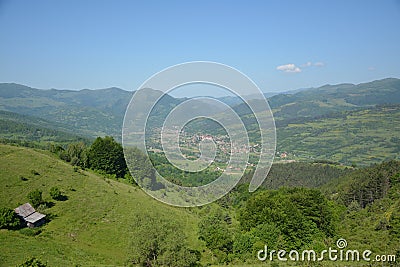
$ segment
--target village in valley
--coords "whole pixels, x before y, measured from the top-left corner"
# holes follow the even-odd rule
[[[235,165],[235,161],[231,161],[231,166],[225,166],[228,164],[230,157],[234,154],[248,154],[249,158],[246,165],[246,169],[255,167],[258,161],[259,156],[261,152],[261,144],[257,142],[249,142],[249,145],[236,144],[232,142],[227,134],[214,134],[202,132],[197,132],[195,133],[186,131],[183,129],[174,128],[173,130],[166,130],[163,134],[164,142],[167,140],[176,140],[178,135],[179,141],[179,150],[186,159],[194,161],[199,159],[201,156],[200,148],[202,143],[214,143],[216,151],[215,158],[206,158],[209,164],[212,164],[214,171],[222,171],[226,168],[228,172],[231,171],[243,171],[243,169]],[[154,133],[161,133],[161,128],[154,130],[153,134],[148,139],[147,148],[150,153],[163,153],[163,145],[160,138],[156,138]],[[274,161],[283,163],[287,162],[287,163],[296,161],[291,153],[284,151],[277,151],[275,155]]]

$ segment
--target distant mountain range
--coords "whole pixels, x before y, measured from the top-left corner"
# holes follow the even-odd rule
[[[355,85],[351,84],[326,85],[321,87],[304,90],[294,94],[283,94],[275,96],[269,99],[271,107],[275,111],[273,115],[277,118],[290,118],[307,116],[316,116],[344,110],[350,110],[365,107],[383,104],[396,104],[400,103],[400,79],[388,78]]]
[[[58,90],[54,89],[48,90],[41,90],[17,84],[4,83],[0,85],[0,109],[26,115],[38,117],[47,120],[63,124],[72,131],[87,136],[120,135],[124,112],[132,96],[132,92],[125,91],[117,88],[112,88],[96,90],[82,90],[78,91],[68,90]]]
[[[120,136],[123,117],[127,106],[134,92],[113,88],[90,90],[86,89],[78,91],[72,90],[59,90],[53,89],[47,90],[37,89],[13,83],[0,83],[0,110],[8,111],[37,117],[62,124],[75,132],[88,136],[109,135]],[[400,103],[400,79],[392,78],[354,85],[350,84],[326,85],[318,88],[302,89],[293,93],[288,92],[275,95],[267,94],[269,103],[274,112],[274,116],[277,121],[302,117],[314,117],[345,110],[349,110],[381,104],[393,104]],[[168,96],[161,105],[173,107],[184,100]],[[234,97],[221,97],[220,100],[232,106],[244,104]],[[235,108],[240,111],[240,106]]]
[[[49,90],[37,89],[13,83],[0,83],[0,110],[24,115],[25,117],[12,116],[8,113],[0,113],[0,117],[4,123],[16,123],[54,130],[92,138],[98,136],[110,135],[120,139],[123,120],[126,108],[134,92],[113,88],[90,90]],[[391,104],[400,104],[400,79],[392,78],[387,78],[366,83],[352,84],[325,85],[317,88],[302,89],[276,94],[266,94],[270,106],[273,111],[278,133],[278,148],[284,150],[289,148],[299,153],[297,148],[308,149],[299,135],[294,138],[289,137],[297,131],[287,130],[289,125],[298,125],[313,122],[313,129],[318,129],[320,125],[315,125],[316,121],[323,119],[325,124],[331,127],[342,127],[338,125],[326,122],[330,118],[337,121],[337,117],[343,117],[344,112],[370,110],[376,119],[378,113],[385,117],[385,109],[375,109],[376,105]],[[166,94],[156,107],[153,114],[158,122],[162,121],[166,114],[179,104],[188,99],[176,98]],[[243,118],[247,119],[247,124],[255,123],[249,114],[250,110],[239,98],[231,97],[222,97],[218,99],[231,106]],[[218,113],[222,110],[203,101],[193,105],[193,112],[197,109],[205,109],[212,113]],[[361,121],[366,119],[365,113],[353,113],[358,114]],[[390,123],[383,125],[390,131]],[[356,123],[358,119],[353,116],[352,123]],[[154,95],[162,92],[153,91]],[[263,110],[256,110],[256,112],[263,112]],[[16,125],[13,129],[21,127]],[[328,145],[325,150],[330,150]],[[260,101],[256,99],[250,101]]]

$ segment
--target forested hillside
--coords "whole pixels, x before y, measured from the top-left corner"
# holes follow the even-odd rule
[[[54,89],[48,90],[42,90],[16,84],[4,83],[0,85],[0,108],[3,110],[39,117],[52,122],[63,124],[83,135],[88,135],[94,137],[100,135],[116,135],[120,136],[123,117],[126,107],[133,93],[116,88],[112,88],[96,90],[82,90],[78,91],[70,90],[58,90]]]
[[[38,117],[68,125],[78,130],[82,133],[89,134],[93,136],[104,135],[121,135],[116,129],[121,129],[123,116],[133,92],[126,91],[116,88],[112,88],[96,90],[41,90],[17,84],[7,83],[0,83],[0,109]],[[356,85],[352,84],[326,85],[321,87],[273,95],[268,99],[278,126],[284,120],[299,118],[311,118],[337,112],[384,104],[400,104],[400,79],[388,78]],[[169,96],[161,103],[160,107],[174,106],[183,101]],[[231,100],[233,106],[239,114],[246,114],[249,110],[242,104],[237,105],[241,101]]]
[[[66,128],[68,126],[47,121],[43,119],[35,117],[17,114],[12,112],[0,111],[0,139],[2,142],[20,144],[26,146],[48,148],[51,143],[55,143],[63,145],[66,145],[73,142],[82,142],[89,143],[91,138],[77,135]]]

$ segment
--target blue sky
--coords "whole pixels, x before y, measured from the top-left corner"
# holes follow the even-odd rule
[[[232,66],[243,72],[256,82],[263,91],[280,91],[347,82],[358,83],[389,77],[400,77],[400,1],[215,1],[52,1],[38,1],[0,0],[0,82],[15,82],[38,88],[80,89],[104,88],[114,86],[132,91],[153,74],[169,66],[184,62],[198,60],[215,61]]]

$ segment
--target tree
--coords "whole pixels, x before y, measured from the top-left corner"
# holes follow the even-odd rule
[[[128,164],[131,175],[134,180],[143,187],[149,189],[153,189],[156,184],[155,171],[151,161],[148,156],[137,147],[126,148],[125,154],[126,156],[126,163]]]
[[[396,207],[395,211],[391,214],[389,222],[390,224],[390,233],[393,237],[400,238],[400,203],[398,202],[395,207]]]
[[[27,197],[31,203],[33,207],[37,208],[40,204],[44,203],[42,196],[42,191],[41,191],[38,189],[35,190],[28,193]]]
[[[347,207],[355,201],[358,202],[360,207],[364,208],[369,204],[373,203],[375,200],[384,198],[392,187],[396,184],[396,174],[400,172],[400,161],[396,161],[392,160],[392,161],[385,162],[378,165],[375,165],[355,171],[346,176],[346,180],[351,181],[349,184],[339,190],[339,198]]]
[[[261,239],[265,243],[272,244],[276,242],[280,243],[286,248],[299,248],[323,237],[330,237],[335,235],[335,223],[337,219],[335,215],[333,204],[326,199],[319,190],[300,188],[294,188],[290,189],[282,188],[282,189],[271,191],[262,191],[253,195],[240,210],[239,219],[242,229]],[[262,232],[266,233],[263,236]]]
[[[14,211],[14,210],[8,208],[2,207],[4,208],[0,208],[0,230],[1,228],[8,229],[14,229],[19,226],[20,222],[19,219]]]
[[[88,159],[90,168],[103,171],[108,174],[114,174],[118,177],[124,177],[127,169],[122,146],[111,137],[107,136],[103,138],[99,137],[93,142],[88,152]]]
[[[73,166],[78,166],[83,167],[83,168],[87,166],[87,162],[86,147],[84,143],[83,142],[79,142],[77,143],[72,143],[68,145],[66,152],[67,156],[69,160]]]
[[[232,236],[228,228],[228,226],[221,212],[218,211],[213,214],[211,214],[200,221],[199,226],[199,239],[205,241],[207,247],[215,252],[219,250],[227,254],[232,251]]]
[[[252,236],[249,232],[245,232],[247,233],[241,233],[236,236],[233,245],[233,253],[234,253],[236,257],[241,258],[239,259],[244,260],[253,256],[251,253],[253,252],[253,247],[257,240],[257,239]]]

